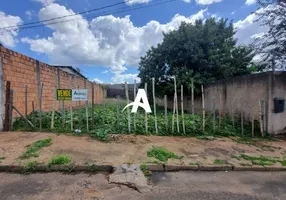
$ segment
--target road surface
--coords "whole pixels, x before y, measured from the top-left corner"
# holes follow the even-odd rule
[[[120,200],[143,200],[147,199],[162,200],[256,200],[286,200],[286,172],[177,172],[175,173],[153,173],[152,181],[153,186],[150,192],[142,193],[126,186],[113,184],[108,184],[108,174],[73,174],[50,173],[25,175],[4,173],[0,173],[0,200],[43,200],[47,199],[60,200],[87,200],[91,199]]]

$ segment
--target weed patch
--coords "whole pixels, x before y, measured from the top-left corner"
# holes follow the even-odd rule
[[[141,164],[140,167],[141,170],[145,176],[146,177],[150,177],[152,174],[152,172],[148,169],[146,164]]]
[[[282,166],[286,166],[286,160],[284,160],[280,161],[280,162]]]
[[[148,150],[147,155],[149,157],[153,157],[159,160],[159,161],[166,162],[171,158],[176,159],[181,159],[184,157],[182,156],[178,156],[174,153],[169,151],[165,148],[161,147],[153,147],[152,149]]]
[[[60,165],[67,164],[71,162],[71,157],[66,155],[58,155],[53,157],[52,157],[50,161],[48,162],[48,166],[56,165]]]
[[[4,160],[6,158],[4,157],[0,157],[0,160]]]
[[[246,154],[242,154],[241,156],[243,159],[251,161],[253,165],[263,165],[261,166],[273,165],[278,162],[281,162],[280,158],[276,157],[258,156],[260,157],[245,155]]]
[[[189,162],[189,165],[192,166],[198,166],[200,164],[197,162]]]
[[[21,159],[28,159],[32,157],[37,157],[39,156],[38,152],[41,148],[46,147],[50,145],[52,140],[51,138],[45,138],[47,139],[37,141],[32,144],[29,146],[28,147],[25,153],[24,153],[18,158]]]
[[[223,160],[218,159],[214,160],[213,164],[216,165],[222,165],[226,164],[226,161],[224,160]]]
[[[110,131],[110,129],[106,127],[101,127],[97,128],[97,129],[90,132],[89,135],[93,138],[97,139],[101,141],[106,142],[109,140],[109,135],[108,135]]]
[[[24,166],[24,172],[26,173],[30,172],[34,172],[36,167],[39,163],[36,161],[30,161],[32,162],[27,162]]]
[[[239,160],[241,160],[241,156],[233,155],[231,155],[231,158]]]

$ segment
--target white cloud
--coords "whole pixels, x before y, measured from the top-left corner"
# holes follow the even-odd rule
[[[32,0],[32,1],[41,3],[42,4],[45,6],[52,4],[57,0]]]
[[[205,5],[209,5],[215,3],[217,3],[222,1],[224,0],[196,0],[197,4]]]
[[[189,3],[192,1],[190,0],[183,0],[184,2]]]
[[[115,76],[111,79],[113,83],[122,83],[126,82],[130,83],[134,83],[134,81],[135,79],[137,83],[140,83],[141,79],[138,76],[138,74],[120,74],[116,76]]]
[[[93,81],[100,84],[104,82],[103,81],[97,78],[95,78],[91,81]]]
[[[0,43],[4,44],[5,46],[14,47],[16,42],[15,37],[17,36],[18,32],[18,30],[14,28],[12,29],[6,29],[0,30]],[[5,13],[0,11],[0,28],[5,27],[11,26],[15,26],[21,24],[22,21],[20,17],[17,16],[5,15]]]
[[[125,3],[128,5],[141,4],[148,3],[153,0],[125,0]]]
[[[95,18],[89,22],[80,16],[74,16],[69,19],[82,19],[65,23],[47,25],[52,31],[52,35],[49,37],[35,39],[33,38],[21,38],[22,42],[30,44],[30,49],[33,51],[47,54],[51,64],[79,65],[102,66],[108,67],[110,71],[115,74],[115,79],[120,79],[127,76],[118,76],[125,71],[127,66],[137,66],[140,59],[151,46],[156,46],[163,38],[163,32],[169,32],[178,28],[181,22],[193,23],[199,19],[203,19],[207,9],[200,11],[192,16],[186,17],[178,14],[173,17],[169,23],[161,24],[156,21],[149,21],[146,25],[139,27],[134,26],[128,15],[122,18],[111,16],[102,16]],[[58,4],[51,4],[40,10],[39,15],[40,20],[56,17],[64,15],[74,14],[73,10],[69,10],[65,7]]]
[[[256,3],[258,1],[256,0],[246,0],[246,4],[245,2],[246,5],[251,5]]]
[[[249,15],[243,20],[240,20],[235,23],[234,22],[234,27],[235,27],[237,31],[235,36],[238,40],[238,44],[249,44],[252,42],[253,42],[255,36],[267,31],[268,29],[267,27],[263,26],[258,22],[255,22],[257,18],[257,14],[253,13]],[[256,12],[261,12],[264,10],[262,9]]]
[[[33,15],[33,11],[32,10],[29,10],[25,11],[25,13],[26,17],[27,15],[28,20],[30,20],[31,19]]]
[[[237,12],[235,11],[234,11],[230,14],[233,15]]]
[[[106,74],[110,72],[107,70],[106,70],[102,72],[102,74]]]

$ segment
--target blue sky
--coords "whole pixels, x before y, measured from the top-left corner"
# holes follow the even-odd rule
[[[50,64],[71,65],[80,68],[83,74],[91,80],[95,80],[101,82],[120,83],[124,81],[132,82],[137,76],[138,72],[137,68],[139,59],[150,47],[162,41],[162,31],[166,32],[176,29],[183,20],[190,23],[197,19],[203,19],[213,16],[220,18],[227,18],[234,21],[238,32],[237,37],[239,43],[246,44],[250,42],[252,36],[258,33],[262,30],[254,22],[253,12],[258,8],[253,0],[180,0],[137,10],[131,11],[105,16],[97,17],[105,12],[113,13],[121,9],[126,9],[135,8],[139,6],[149,5],[167,0],[125,0],[125,3],[113,8],[90,13],[88,13],[96,16],[86,19],[81,16],[74,16],[66,19],[72,19],[73,21],[20,30],[16,29],[11,30],[0,33],[0,42],[5,46],[21,53]],[[1,2],[0,9],[0,27],[12,26],[76,13],[120,2],[120,0],[24,0],[11,0]]]

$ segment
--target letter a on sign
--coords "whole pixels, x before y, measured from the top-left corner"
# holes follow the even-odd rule
[[[134,102],[131,103],[124,107],[123,111],[128,107],[133,106],[132,111],[130,112],[135,113],[136,113],[138,109],[139,106],[143,108],[146,111],[144,112],[150,113],[152,112],[150,106],[149,101],[148,101],[146,93],[144,89],[139,89]],[[142,103],[141,101],[142,98]]]

